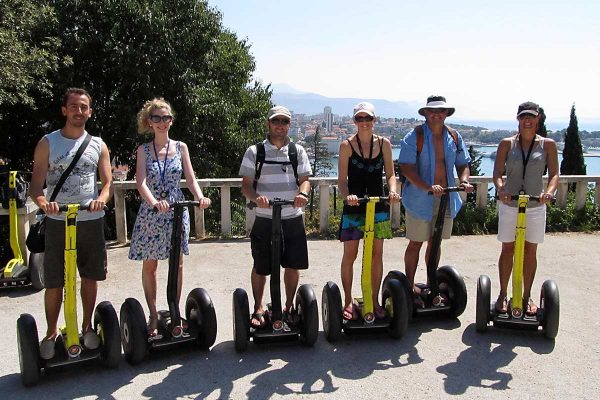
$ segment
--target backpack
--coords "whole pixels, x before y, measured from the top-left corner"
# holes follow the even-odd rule
[[[265,161],[266,154],[265,147],[263,141],[256,144],[257,151],[255,163],[255,175],[253,185],[254,190],[256,190],[257,184],[261,174],[262,168],[264,164],[276,164],[284,166],[292,165],[293,170],[297,185],[300,186],[298,176],[297,170],[298,164],[298,157],[296,145],[291,141],[288,145],[288,153],[289,161]]]
[[[423,125],[419,125],[414,128],[417,138],[417,166],[418,164],[418,157],[422,151],[424,140],[424,130]],[[458,135],[456,131],[452,128],[445,126],[452,138],[455,144],[456,148],[456,152],[460,152],[461,150],[458,143]],[[406,179],[401,170],[399,162],[397,166],[398,172],[398,176],[401,183],[405,183]]]

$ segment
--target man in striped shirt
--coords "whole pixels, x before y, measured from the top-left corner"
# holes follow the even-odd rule
[[[255,328],[265,326],[264,309],[262,302],[266,278],[270,274],[271,234],[271,225],[272,211],[268,201],[277,198],[294,201],[293,206],[283,206],[281,211],[283,240],[283,248],[281,264],[285,269],[284,278],[286,297],[284,312],[288,317],[288,323],[293,324],[298,321],[298,316],[293,307],[293,300],[299,280],[299,269],[308,269],[308,254],[303,215],[303,207],[307,204],[310,185],[308,178],[312,172],[306,151],[300,145],[295,145],[297,153],[297,179],[288,153],[290,141],[288,134],[292,114],[286,107],[276,106],[269,110],[266,123],[268,130],[267,137],[263,142],[266,162],[262,165],[259,178],[255,183],[257,162],[257,145],[250,146],[246,151],[239,172],[242,177],[242,192],[250,200],[257,204],[256,217],[251,233],[251,246],[254,263],[251,275],[252,288],[254,299],[254,312],[252,316],[251,325]]]

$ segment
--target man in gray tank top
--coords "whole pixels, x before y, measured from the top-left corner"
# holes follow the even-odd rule
[[[59,204],[89,204],[90,210],[80,212],[78,216],[77,239],[77,261],[81,282],[81,294],[83,310],[82,330],[84,346],[90,349],[96,349],[100,344],[100,339],[93,330],[91,319],[96,300],[97,281],[106,279],[106,256],[103,219],[105,203],[110,199],[112,180],[109,152],[105,143],[98,137],[92,138],[53,201],[47,198],[43,190],[44,181],[47,183],[47,194],[52,193],[63,171],[68,168],[78,149],[88,134],[85,130],[85,125],[91,114],[91,96],[83,89],[69,88],[63,98],[61,111],[66,120],[63,128],[46,135],[39,141],[35,149],[33,172],[29,196],[47,214],[44,262],[45,304],[46,318],[48,325],[46,334],[40,345],[40,356],[45,359],[54,358],[54,343],[58,335],[57,324],[63,296],[64,272],[65,215],[59,212]],[[96,174],[99,174],[102,185],[99,195],[96,183]]]

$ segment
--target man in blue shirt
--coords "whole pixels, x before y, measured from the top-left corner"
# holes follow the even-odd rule
[[[428,242],[425,257],[427,263],[430,253],[433,230],[444,188],[456,185],[453,170],[455,168],[460,182],[467,192],[472,192],[474,188],[469,183],[470,170],[469,166],[470,158],[460,134],[444,125],[445,119],[454,113],[455,109],[447,104],[444,96],[430,96],[427,100],[427,104],[419,110],[419,114],[425,117],[426,123],[407,134],[401,143],[401,148],[398,160],[406,180],[402,192],[402,202],[406,211],[406,236],[410,241],[404,257],[406,275],[416,295],[420,294],[420,289],[413,285],[421,248],[424,241]],[[463,204],[457,192],[452,192],[444,220],[442,239],[448,239],[451,235],[453,220]],[[419,296],[415,296],[415,304],[420,307],[425,306]],[[427,193],[432,191],[433,197]],[[422,139],[417,139],[421,133]]]

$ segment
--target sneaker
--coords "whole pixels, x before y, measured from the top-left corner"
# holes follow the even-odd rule
[[[55,340],[57,339],[53,338],[55,339],[46,339],[41,341],[40,346],[40,357],[45,360],[49,360],[53,358],[55,355]]]
[[[94,350],[98,348],[100,346],[101,342],[100,337],[93,331],[87,331],[83,336],[83,341],[84,345],[87,349]]]

